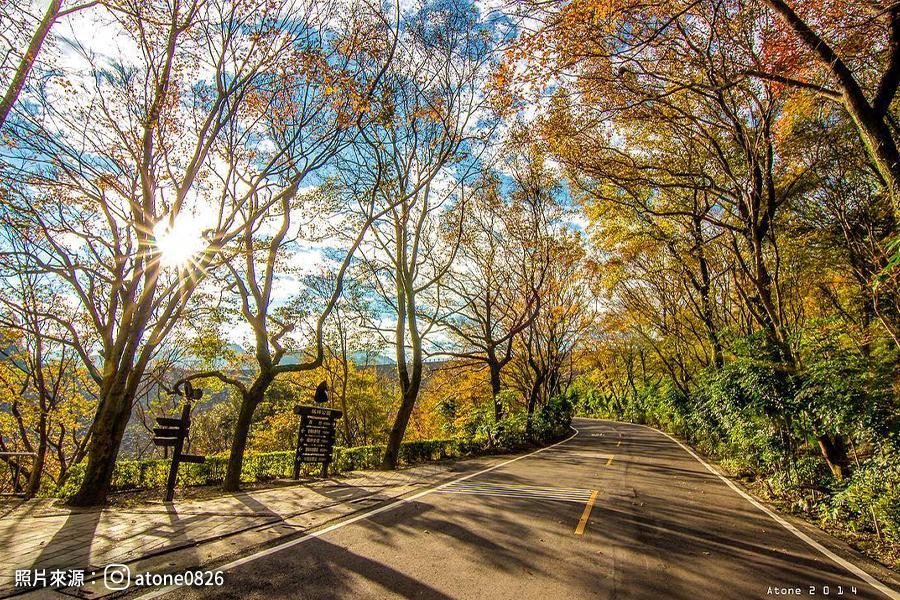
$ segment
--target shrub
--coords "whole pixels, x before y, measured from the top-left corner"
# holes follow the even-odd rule
[[[825,515],[826,520],[849,523],[855,530],[874,530],[874,519],[884,534],[896,542],[900,542],[900,454],[894,449],[872,457],[855,470],[844,487],[833,495]]]
[[[401,464],[409,465],[423,462],[448,459],[488,451],[514,451],[530,445],[526,432],[526,416],[521,413],[509,414],[498,423],[494,423],[492,406],[487,404],[474,410],[459,428],[465,437],[457,438],[410,441],[402,443],[399,456]],[[123,460],[116,463],[111,486],[113,491],[138,490],[165,486],[170,464],[168,459],[146,459],[142,460]],[[577,398],[572,394],[557,396],[543,406],[535,416],[532,433],[536,440],[547,441],[561,437],[569,431],[573,408]],[[293,450],[260,453],[246,452],[242,466],[241,481],[247,483],[290,477],[293,471]],[[383,444],[350,448],[336,447],[330,467],[333,473],[379,468],[385,449]],[[207,456],[204,464],[183,464],[179,469],[179,485],[212,485],[224,480],[228,459],[225,454]],[[72,468],[66,481],[55,489],[45,490],[47,495],[67,498],[77,491],[84,475],[84,465],[77,465]],[[307,474],[317,473],[318,465],[303,465],[303,472]]]
[[[578,403],[577,393],[572,391],[555,396],[542,406],[533,419],[531,430],[533,440],[539,442],[546,443],[563,437],[571,431],[571,423],[575,405]]]
[[[332,465],[336,472],[347,472],[351,471],[377,468],[379,466],[385,450],[385,446],[377,445],[364,446],[347,448],[336,448]]]
[[[165,486],[170,464],[168,459],[119,460],[115,467],[111,487],[112,491],[126,491],[161,487]],[[459,457],[478,451],[482,446],[455,439],[438,439],[406,442],[401,445],[400,457],[401,463],[408,464]],[[293,450],[263,453],[247,453],[244,458],[241,478],[241,482],[250,483],[288,477],[293,473]],[[332,473],[378,468],[385,450],[385,446],[364,446],[350,448],[336,447],[331,465]],[[204,464],[184,463],[179,468],[179,485],[210,485],[219,483],[224,480],[228,460],[226,455],[207,456]],[[76,465],[70,469],[69,476],[62,486],[44,491],[44,495],[67,498],[76,492],[84,476],[84,465]],[[302,471],[307,474],[317,473],[318,464],[305,464]]]

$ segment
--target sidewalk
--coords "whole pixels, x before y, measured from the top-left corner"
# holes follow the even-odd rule
[[[0,506],[0,598],[25,592],[22,587],[15,588],[15,570],[46,570],[48,584],[53,570],[85,570],[85,581],[101,575],[105,566],[113,563],[155,565],[170,572],[203,566],[268,542],[320,526],[362,510],[502,460],[499,455],[422,465],[391,472],[357,472],[341,477],[274,488],[229,494],[207,500],[150,503],[132,508],[72,509],[56,506],[49,500],[34,500]],[[87,586],[85,590],[67,589],[68,594],[94,598],[107,595],[102,585]],[[33,596],[62,598],[62,594],[45,590]]]

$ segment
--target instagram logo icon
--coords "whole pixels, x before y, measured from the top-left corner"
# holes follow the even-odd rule
[[[129,567],[123,564],[110,564],[104,568],[104,585],[109,590],[118,591],[127,589],[130,585],[131,575]]]

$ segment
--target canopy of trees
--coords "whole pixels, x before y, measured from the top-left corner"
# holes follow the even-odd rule
[[[246,0],[112,0],[77,4],[58,1],[3,19],[0,120],[0,446],[8,466],[24,470],[29,495],[60,489],[76,464],[83,476],[70,503],[88,506],[106,501],[117,459],[150,457],[153,416],[176,412],[185,381],[208,391],[195,409],[193,451],[228,455],[224,489],[240,488],[246,453],[289,450],[297,432],[293,405],[308,401],[322,379],[343,416],[338,433],[343,446],[383,446],[382,467],[397,468],[403,441],[454,436],[506,447],[516,438],[536,440],[571,398],[583,414],[650,422],[670,429],[765,485],[769,493],[889,536],[899,537],[900,391],[900,165],[897,87],[900,83],[900,6],[890,2],[748,0],[511,2],[491,12],[469,0],[420,0],[394,5],[354,0],[297,0],[277,4]]]

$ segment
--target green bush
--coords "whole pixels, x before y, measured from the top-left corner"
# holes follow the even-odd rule
[[[555,396],[542,406],[535,416],[532,425],[532,434],[535,441],[546,443],[563,437],[571,431],[571,423],[575,405],[579,402],[575,390],[566,393]]]
[[[826,520],[849,523],[854,529],[872,531],[874,527],[876,518],[882,533],[900,543],[900,454],[895,450],[880,453],[867,461],[854,471],[845,486],[834,494],[825,513]]]
[[[358,470],[373,469],[379,466],[385,450],[385,446],[377,445],[364,446],[347,448],[336,448],[332,465],[336,473]]]
[[[454,439],[439,439],[437,440],[427,440],[406,442],[401,445],[400,456],[400,461],[406,464],[410,464],[454,458],[460,456],[460,447],[458,441]]]
[[[494,450],[498,452],[507,451],[513,451],[528,447],[529,443],[527,431],[527,415],[520,412],[506,415],[492,430],[492,437],[494,441]]]
[[[476,410],[461,428],[462,438],[437,439],[403,442],[399,455],[400,463],[406,465],[458,457],[485,452],[514,451],[529,446],[526,415],[519,413],[509,414],[498,423],[494,423],[492,407],[487,403],[483,409]],[[165,459],[119,460],[115,466],[111,487],[113,491],[122,491],[164,487],[171,461]],[[573,409],[577,398],[573,395],[563,395],[554,398],[539,410],[533,421],[532,435],[535,440],[548,441],[561,437],[569,431]],[[247,483],[290,477],[293,471],[293,450],[263,453],[245,453],[240,481]],[[385,449],[383,444],[348,448],[336,447],[330,467],[333,473],[379,468]],[[210,485],[224,481],[228,459],[226,455],[207,456],[204,464],[184,464],[179,469],[179,485]],[[75,493],[83,480],[84,465],[75,465],[63,485],[45,491],[46,495],[66,498]],[[317,474],[319,465],[303,465],[304,474]]]
[[[155,488],[165,486],[170,464],[168,459],[119,460],[115,467],[111,487],[112,491],[123,491]],[[458,457],[474,453],[481,449],[480,445],[454,439],[439,439],[405,442],[401,445],[400,460],[403,465]],[[249,483],[289,477],[293,474],[293,450],[264,453],[247,453],[244,458],[241,478],[242,482]],[[331,467],[333,473],[379,468],[386,446],[363,446],[350,448],[336,447]],[[210,485],[219,483],[224,480],[228,460],[226,455],[207,456],[204,464],[186,463],[179,468],[179,485]],[[70,471],[67,479],[62,486],[46,491],[45,495],[67,498],[76,492],[84,476],[84,465],[75,465]],[[319,464],[303,465],[303,473],[312,474],[317,472]]]

